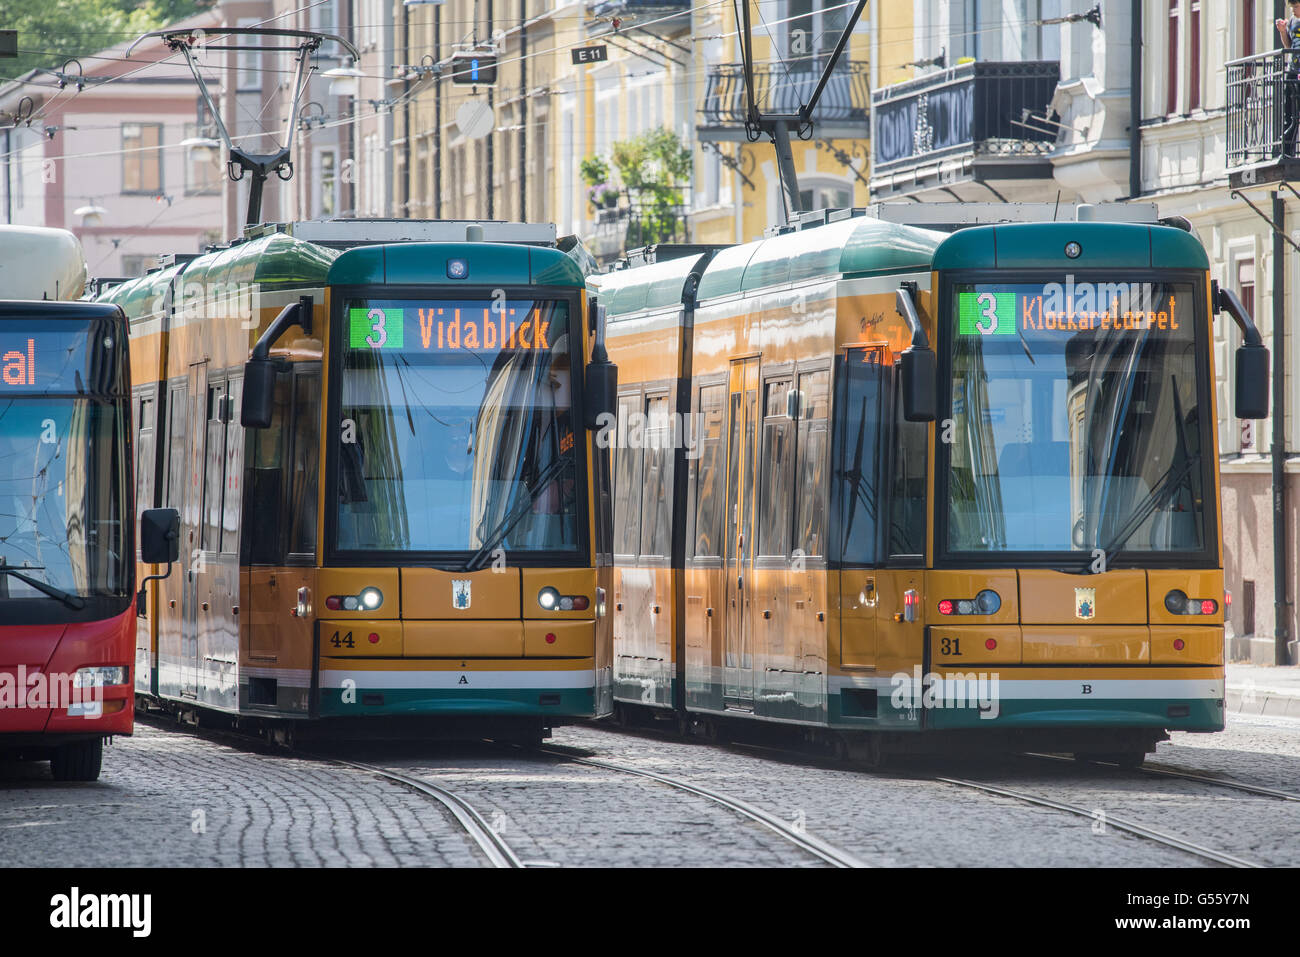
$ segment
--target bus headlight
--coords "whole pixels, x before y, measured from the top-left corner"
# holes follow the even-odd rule
[[[73,686],[77,688],[85,688],[99,686],[111,686],[128,684],[128,668],[124,666],[92,666],[79,669],[73,674]]]
[[[538,594],[538,604],[544,609],[549,611],[557,608],[559,604],[561,596],[555,588],[549,586],[542,589]]]
[[[379,589],[374,587],[367,587],[360,592],[358,596],[361,604],[364,608],[372,610],[381,607],[383,600],[383,596]]]

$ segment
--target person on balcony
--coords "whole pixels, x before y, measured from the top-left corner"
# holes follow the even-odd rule
[[[1283,102],[1284,122],[1282,142],[1282,154],[1287,157],[1297,156],[1297,133],[1300,126],[1300,0],[1295,0],[1289,4],[1292,15],[1286,19],[1278,19],[1274,22],[1284,46],[1283,61]]]

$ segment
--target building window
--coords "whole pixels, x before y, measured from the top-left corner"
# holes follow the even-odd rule
[[[159,256],[155,254],[123,254],[121,261],[121,277],[130,278],[143,276],[150,269],[159,264]]]
[[[1172,0],[1169,7],[1167,97],[1166,113],[1172,115],[1178,113],[1178,92],[1179,82],[1178,59],[1180,11],[1179,0]]]
[[[1238,295],[1248,315],[1255,316],[1255,303],[1256,275],[1255,260],[1251,258],[1237,259],[1237,283]],[[1257,423],[1253,420],[1235,420],[1239,431],[1241,452],[1252,452],[1257,449],[1256,434]],[[1234,342],[1239,339],[1239,332],[1231,336]],[[1230,363],[1236,360],[1231,355],[1228,360]]]
[[[163,189],[161,148],[163,124],[153,123],[127,123],[122,125],[123,171],[123,193],[158,194]]]
[[[222,179],[222,172],[219,146],[210,147],[192,147],[185,150],[185,193],[210,195],[219,191]],[[184,135],[186,139],[211,136],[211,130],[196,123],[187,123],[184,128]]]
[[[1188,85],[1189,93],[1188,112],[1199,109],[1201,104],[1200,42],[1201,12],[1201,0],[1191,0],[1190,4],[1189,41],[1189,62]]]
[[[317,168],[317,178],[318,186],[315,215],[316,218],[331,218],[336,215],[337,205],[337,171],[335,150],[322,150],[318,153]]]
[[[853,198],[851,188],[838,184],[816,186],[800,191],[801,204],[803,209],[808,210],[831,209],[842,209],[851,207]]]

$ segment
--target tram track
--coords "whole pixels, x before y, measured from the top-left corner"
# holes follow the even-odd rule
[[[1099,822],[1108,827],[1229,867],[1238,868],[1259,868],[1263,865],[1157,830],[1146,825],[1107,814],[1099,818],[1096,812],[1073,804],[999,785],[935,775],[923,777],[930,780],[970,790],[978,791],[1064,812]]]
[[[492,867],[510,869],[528,866],[470,803],[453,792],[436,784],[389,768],[308,751],[286,750],[261,737],[239,731],[195,726],[186,727],[188,733],[273,757],[297,757],[319,763],[343,766],[381,777],[428,797],[443,807],[485,856]],[[176,726],[154,715],[150,715],[144,720],[163,730],[174,731]]]
[[[428,781],[386,768],[347,759],[322,756],[312,756],[319,760],[327,761],[361,770],[387,779],[416,791],[441,803],[451,814],[470,838],[487,857],[492,866],[498,868],[522,868],[526,866],[502,837],[494,831],[490,825],[469,802],[447,789]]]
[[[643,777],[715,803],[742,817],[762,825],[784,839],[825,863],[838,868],[865,868],[870,866],[854,855],[796,827],[757,806],[706,787],[648,770],[583,756],[564,746],[542,746],[531,750],[571,762],[619,773]]]
[[[1112,762],[1090,761],[1090,763],[1137,775],[1154,776],[1186,780],[1198,783],[1217,786],[1259,796],[1300,803],[1300,794],[1215,776],[1163,766],[1153,766],[1147,763],[1137,768],[1123,768]],[[1059,755],[1031,752],[1024,752],[1022,757],[1069,764],[1077,762],[1072,758]]]

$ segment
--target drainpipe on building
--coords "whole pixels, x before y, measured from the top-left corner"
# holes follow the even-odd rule
[[[494,170],[494,150],[496,133],[494,128],[487,136],[485,145],[487,173],[485,182],[487,191],[486,212],[486,219],[490,221],[495,219]],[[490,41],[493,34],[493,0],[487,0],[486,7],[486,15],[487,19],[486,34]],[[488,105],[495,119],[494,87],[490,85],[487,89],[487,99]]]
[[[1142,191],[1141,172],[1141,161],[1142,73],[1143,58],[1142,53],[1142,4],[1136,3],[1132,5],[1131,22],[1130,47],[1131,74],[1130,79],[1130,162],[1129,166],[1130,198],[1135,199],[1140,196]]]
[[[1274,576],[1275,608],[1275,665],[1290,665],[1289,644],[1289,612],[1287,598],[1287,575],[1286,494],[1284,468],[1286,455],[1285,434],[1285,299],[1286,255],[1284,247],[1286,204],[1280,190],[1273,192],[1273,329],[1272,340],[1273,358],[1272,433],[1271,463],[1272,469]]]
[[[527,148],[528,130],[527,70],[528,54],[527,31],[527,0],[520,0],[520,87],[519,184],[520,222],[527,222],[529,218],[527,208]]]

